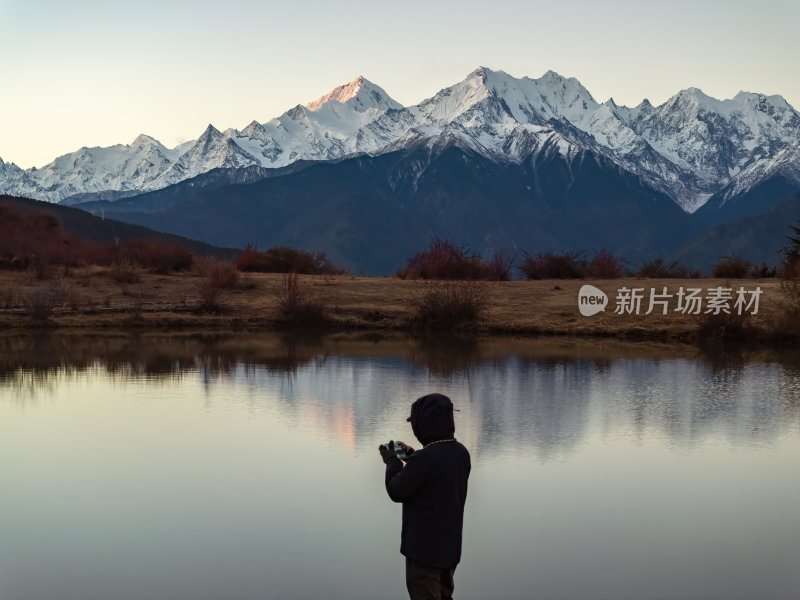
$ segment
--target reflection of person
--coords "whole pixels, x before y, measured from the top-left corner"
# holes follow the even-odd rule
[[[434,393],[419,398],[411,405],[411,415],[408,419],[414,434],[423,445],[422,449],[416,451],[402,442],[395,442],[407,452],[406,465],[395,455],[394,443],[381,446],[380,451],[386,465],[385,485],[390,499],[403,505],[402,519],[401,552],[406,558],[406,583],[411,600],[436,600],[453,598],[453,575],[461,556],[463,514],[467,491],[467,482],[471,467],[469,451],[454,438],[453,404],[447,396]]]

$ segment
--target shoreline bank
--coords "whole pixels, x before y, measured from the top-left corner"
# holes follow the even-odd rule
[[[609,338],[680,343],[697,343],[700,327],[714,316],[722,322],[728,315],[722,310],[715,316],[712,298],[720,290],[730,290],[726,307],[734,318],[739,310],[747,329],[746,341],[773,343],[782,332],[780,326],[787,310],[779,279],[618,279],[610,280],[545,280],[478,283],[485,291],[485,308],[479,321],[456,328],[458,332],[492,336]],[[189,272],[167,275],[137,273],[131,282],[115,280],[110,270],[96,267],[72,270],[67,276],[38,279],[26,272],[0,272],[0,331],[21,333],[46,329],[69,330],[97,329],[224,332],[253,331],[278,331],[288,328],[279,310],[279,298],[286,279],[280,274],[243,274],[235,287],[218,290],[213,310],[202,310],[204,278]],[[339,275],[299,277],[300,292],[323,309],[325,331],[393,332],[425,332],[425,328],[414,325],[414,304],[435,282]],[[579,290],[588,283],[607,295],[605,310],[585,317],[579,309]],[[706,302],[696,315],[679,309],[688,290],[699,290],[695,295]],[[632,290],[640,296],[637,307],[620,299]],[[735,304],[739,290],[743,299],[751,301],[749,306]],[[757,307],[751,300],[758,289]]]

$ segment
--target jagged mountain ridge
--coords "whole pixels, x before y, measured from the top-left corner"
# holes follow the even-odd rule
[[[800,187],[800,114],[781,97],[742,92],[730,100],[714,100],[695,88],[683,90],[656,108],[646,100],[634,108],[617,106],[612,99],[599,104],[576,78],[566,78],[550,70],[538,79],[518,78],[482,67],[469,74],[466,79],[411,107],[402,107],[381,88],[361,76],[304,106],[298,105],[275,119],[221,132],[210,125],[198,139],[170,150],[149,136],[140,136],[131,144],[100,148],[84,148],[59,158],[43,168],[24,170],[0,160],[0,191],[55,201],[78,194],[129,190],[144,191],[157,190],[217,168],[279,168],[301,160],[326,161],[364,154],[373,156],[419,146],[441,147],[452,144],[500,162],[518,162],[540,148],[557,148],[565,158],[587,150],[605,157],[667,196],[691,213],[716,194],[743,193],[773,172],[772,164],[780,163],[781,172]]]

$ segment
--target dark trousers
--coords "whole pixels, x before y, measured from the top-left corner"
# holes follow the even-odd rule
[[[415,563],[406,559],[406,582],[409,595],[411,600],[448,600],[453,599],[455,567],[447,568],[430,567]]]

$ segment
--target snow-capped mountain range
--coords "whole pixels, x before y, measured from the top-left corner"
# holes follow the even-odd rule
[[[458,145],[499,162],[522,162],[543,151],[557,152],[566,157],[588,150],[603,156],[674,199],[685,210],[692,213],[716,192],[731,197],[751,188],[776,173],[800,184],[800,114],[781,97],[742,92],[728,100],[715,100],[694,87],[680,92],[658,107],[646,101],[633,108],[616,105],[613,99],[599,104],[576,78],[566,78],[550,70],[538,79],[516,78],[481,66],[465,79],[414,106],[402,107],[381,88],[360,76],[310,103],[297,106],[264,124],[254,121],[244,128],[220,131],[210,124],[198,139],[170,149],[149,136],[141,135],[130,144],[81,149],[60,157],[44,167],[25,170],[0,160],[0,192],[57,202],[74,195],[110,191],[154,191],[220,167],[283,167],[299,160],[328,161],[361,154],[376,155],[412,146]]]

